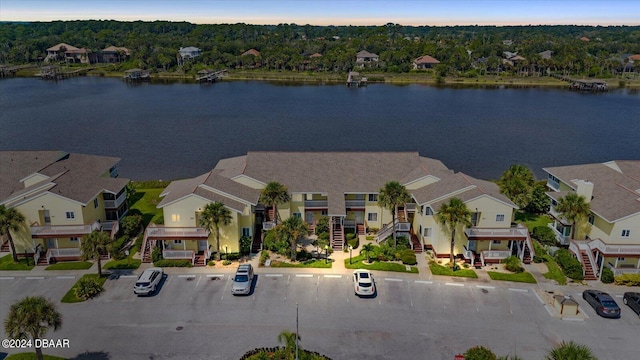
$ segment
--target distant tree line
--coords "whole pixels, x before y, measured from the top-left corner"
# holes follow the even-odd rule
[[[111,45],[129,48],[132,56],[118,67],[122,69],[139,67],[155,71],[174,71],[191,73],[203,68],[259,68],[271,70],[328,72],[346,72],[356,67],[356,53],[362,49],[379,55],[377,71],[399,73],[412,71],[413,60],[423,55],[433,56],[441,62],[434,71],[439,75],[475,76],[494,71],[523,74],[542,73],[542,70],[590,76],[615,76],[625,69],[625,60],[621,54],[640,54],[640,26],[615,26],[603,27],[581,26],[461,26],[445,27],[423,26],[405,26],[391,23],[381,26],[317,26],[290,24],[268,25],[230,24],[197,24],[164,21],[144,22],[99,21],[91,20],[20,23],[0,23],[0,63],[7,64],[37,63],[46,57],[46,49],[62,42],[78,47],[98,51]],[[194,46],[203,50],[200,56],[181,64],[178,60],[178,48]],[[526,59],[515,65],[503,64],[504,51],[515,52]],[[260,56],[240,56],[250,48],[260,51]],[[553,51],[551,59],[544,59],[538,54],[548,50]],[[309,57],[317,53],[323,56]]]

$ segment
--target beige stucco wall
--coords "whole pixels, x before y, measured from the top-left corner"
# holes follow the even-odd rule
[[[85,224],[90,224],[97,220],[106,221],[106,216],[104,208],[104,201],[101,193],[95,198],[88,202],[88,205],[83,207],[82,211]],[[97,197],[98,202],[98,208],[94,207],[94,201]]]

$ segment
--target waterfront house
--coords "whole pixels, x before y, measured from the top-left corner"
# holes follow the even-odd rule
[[[258,50],[251,48],[253,49],[250,49],[241,54],[241,56],[251,56],[258,57],[260,56],[260,52]]]
[[[369,66],[376,66],[378,65],[379,57],[377,54],[371,53],[365,50],[362,50],[356,54],[356,66],[362,67]]]
[[[12,234],[18,255],[33,257],[36,264],[48,264],[53,261],[76,260],[80,258],[82,237],[95,230],[108,232],[113,238],[119,227],[119,220],[127,213],[126,190],[128,179],[118,178],[117,168],[120,158],[69,153],[61,151],[0,151],[0,166],[3,170],[0,174],[0,204],[15,208],[26,217],[26,221],[22,230]]]
[[[187,60],[192,59],[198,57],[201,53],[201,49],[191,46],[187,46],[189,47],[181,47],[179,50],[179,54],[182,60]]]
[[[100,52],[100,63],[118,63],[124,61],[128,59],[130,55],[130,50],[124,47],[109,46]]]
[[[640,160],[626,160],[601,163],[543,168],[548,175],[547,186],[551,191],[547,194],[551,199],[550,215],[555,219],[549,226],[554,230],[559,243],[568,247],[582,263],[587,278],[600,278],[604,267],[610,267],[615,275],[627,273],[640,273],[640,200]],[[571,224],[554,210],[558,200],[572,192],[584,196],[590,207],[591,213],[587,220],[590,225],[590,230],[585,239],[570,239]]]
[[[413,68],[414,70],[419,69],[427,69],[435,67],[436,65],[440,63],[440,61],[428,55],[425,55],[415,59],[413,62]]]
[[[461,173],[455,173],[439,161],[421,156],[415,152],[250,152],[246,155],[222,160],[210,171],[197,177],[172,182],[161,195],[163,199],[157,206],[163,210],[164,224],[147,228],[143,242],[143,261],[150,261],[152,248],[161,246],[166,258],[188,258],[196,265],[204,265],[215,247],[215,237],[198,225],[199,212],[210,202],[222,202],[232,213],[232,223],[221,228],[221,251],[239,252],[239,239],[243,236],[250,236],[259,251],[263,231],[274,226],[274,211],[258,202],[261,190],[272,180],[287,186],[292,201],[277,207],[280,218],[299,217],[308,223],[313,230],[320,217],[327,216],[330,222],[330,245],[339,251],[345,247],[345,232],[352,232],[362,235],[368,232],[376,232],[376,242],[384,241],[391,235],[393,228],[391,212],[378,206],[378,191],[389,181],[400,181],[412,196],[412,202],[398,207],[397,231],[409,237],[414,251],[420,252],[426,247],[440,257],[449,257],[450,237],[434,218],[440,204],[455,196],[462,199],[474,215],[472,228],[457,232],[455,254],[466,258],[471,262],[497,262],[513,254],[526,261],[532,256],[527,228],[512,226],[513,214],[516,206],[500,192],[496,184],[476,179]]]

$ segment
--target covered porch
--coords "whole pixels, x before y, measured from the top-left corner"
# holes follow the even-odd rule
[[[640,274],[640,246],[636,245],[627,245],[607,244],[600,239],[587,241],[585,245],[589,248],[598,270],[598,278],[600,279],[602,275],[602,269],[606,267],[611,269],[615,276],[619,276],[625,274]]]
[[[470,262],[472,266],[483,266],[493,263],[501,263],[501,261],[511,256],[517,256],[524,263],[530,263],[533,256],[533,247],[529,235],[528,229],[523,224],[519,224],[510,228],[471,228],[465,229],[465,235],[467,238],[467,244],[464,248],[463,255],[466,261]]]
[[[96,221],[88,225],[46,225],[42,226],[34,222],[30,227],[30,232],[34,251],[33,253],[34,263],[38,265],[48,265],[55,262],[66,261],[76,261],[81,260],[82,253],[81,248],[83,237],[95,231],[104,231],[102,222]],[[112,238],[114,234],[113,230],[117,231],[118,225],[111,224],[108,230]],[[103,259],[109,259],[109,253],[101,255]]]
[[[161,248],[163,259],[172,260],[189,260],[193,266],[205,266],[211,255],[211,247],[208,241],[210,233],[208,230],[200,227],[170,227],[158,226],[152,223],[145,231],[143,240],[142,255],[143,262],[152,262],[152,255],[154,248],[159,247]]]

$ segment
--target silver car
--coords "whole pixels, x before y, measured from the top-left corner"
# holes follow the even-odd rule
[[[247,295],[250,293],[254,275],[252,265],[248,264],[244,264],[239,266],[233,279],[232,290],[232,295]]]
[[[137,295],[147,295],[151,294],[155,292],[163,276],[163,272],[162,268],[154,267],[145,270],[138,278],[134,286],[134,293]]]

